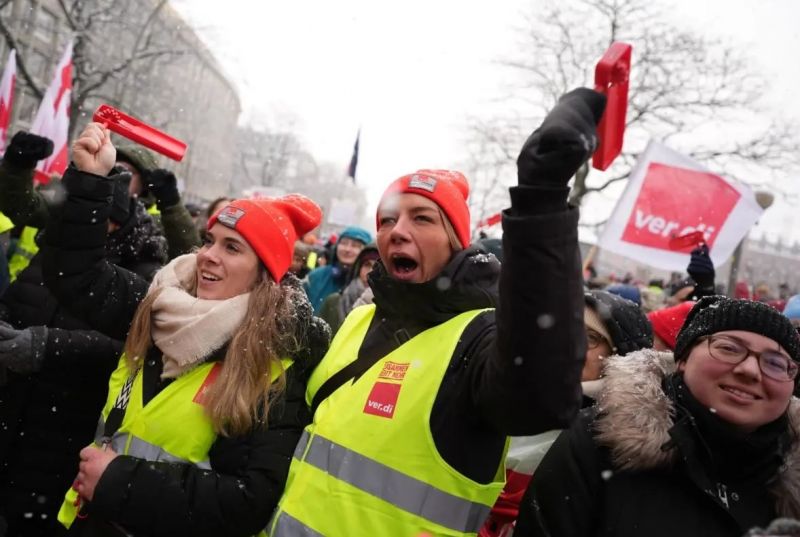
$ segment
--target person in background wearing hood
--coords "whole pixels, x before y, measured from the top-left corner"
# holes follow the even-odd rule
[[[362,299],[362,295],[369,290],[367,278],[373,267],[379,258],[379,253],[377,247],[374,243],[370,243],[362,249],[349,271],[347,281],[343,290],[339,293],[333,293],[324,300],[320,310],[319,316],[329,324],[334,335],[337,331],[346,317],[356,304],[367,304],[372,302],[371,293]]]
[[[117,160],[115,166],[120,167],[132,174],[129,189],[130,195],[140,198],[150,214],[154,215],[163,228],[168,244],[168,254],[171,259],[190,252],[202,244],[191,215],[181,200],[175,175],[170,171],[159,168],[156,159],[152,153],[138,145],[121,145],[117,150]]]
[[[594,407],[584,410],[571,428],[560,435],[541,463],[522,504],[514,536],[627,537],[708,537],[739,536],[756,526],[765,527],[777,517],[799,518],[800,512],[800,448],[798,444],[800,403],[791,396],[796,390],[800,337],[788,319],[766,304],[720,296],[703,297],[691,310],[678,336],[674,354],[644,350],[608,360],[604,368],[605,382]]]
[[[348,271],[365,245],[371,242],[372,238],[369,232],[360,227],[352,226],[344,229],[335,244],[332,262],[311,271],[303,282],[316,315],[320,312],[323,302],[330,294],[339,292],[346,286]]]
[[[511,207],[502,213],[504,264],[470,242],[469,183],[460,172],[423,169],[396,179],[385,189],[376,214],[377,242],[380,258],[368,278],[375,303],[351,310],[325,356],[311,376],[306,393],[314,417],[297,446],[283,498],[267,532],[273,537],[305,535],[352,536],[474,535],[478,532],[504,484],[503,464],[509,435],[529,435],[569,425],[581,405],[580,376],[586,350],[581,313],[583,306],[582,280],[577,237],[578,210],[568,207],[568,181],[595,149],[596,127],[605,106],[604,96],[584,88],[566,94],[524,144],[517,163],[518,185],[511,188]]]
[[[322,213],[317,205],[303,196],[234,201],[209,220],[205,244],[199,251],[176,258],[157,273],[152,284],[108,262],[102,251],[81,249],[81,241],[102,236],[108,211],[107,197],[114,181],[104,177],[115,160],[108,129],[91,122],[74,145],[74,167],[63,177],[68,196],[61,211],[48,223],[43,251],[48,260],[47,284],[85,320],[117,337],[127,335],[125,350],[109,380],[108,394],[93,444],[81,450],[75,483],[62,504],[57,518],[73,535],[94,536],[256,535],[264,528],[283,488],[292,452],[310,415],[303,396],[307,375],[328,347],[327,325],[315,318],[299,280],[287,273],[295,237],[318,225]],[[83,237],[74,237],[76,228],[83,230]]]
[[[581,375],[581,383],[584,397],[582,408],[591,407],[603,384],[603,364],[613,355],[623,356],[636,351],[653,347],[653,334],[649,322],[637,305],[630,301],[605,291],[592,290],[585,293],[584,322],[587,340],[586,360]],[[510,535],[518,516],[521,502],[539,464],[561,431],[554,430],[533,436],[512,438],[506,460],[506,484],[489,517],[479,533],[479,537],[503,537]]]

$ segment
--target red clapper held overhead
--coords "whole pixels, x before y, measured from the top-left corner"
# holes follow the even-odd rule
[[[622,149],[627,107],[632,45],[620,42],[613,42],[597,64],[595,70],[595,90],[607,96],[607,102],[605,111],[598,128],[599,145],[593,156],[593,167],[600,170],[606,170],[620,153]]]
[[[104,104],[98,107],[93,116],[93,121],[103,124],[111,131],[166,156],[174,161],[181,161],[185,155],[187,144],[145,123],[122,112],[108,105]]]
[[[683,235],[671,237],[669,241],[669,248],[672,250],[690,250],[705,243],[704,233],[701,231],[692,231]]]

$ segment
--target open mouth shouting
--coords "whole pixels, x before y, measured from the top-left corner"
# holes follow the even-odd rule
[[[394,253],[389,257],[388,269],[391,276],[397,279],[405,281],[414,281],[418,274],[419,268],[419,262],[407,254],[399,253]]]

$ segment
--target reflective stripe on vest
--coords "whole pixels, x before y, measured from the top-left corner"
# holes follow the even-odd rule
[[[296,449],[283,497],[269,527],[272,537],[361,535],[412,536],[422,533],[451,536],[475,535],[485,520],[502,488],[505,474],[503,466],[504,452],[497,461],[498,470],[493,481],[483,484],[472,481],[447,464],[436,449],[430,429],[430,416],[437,393],[463,331],[481,311],[465,312],[414,337],[377,362],[355,381],[344,383],[320,404]],[[374,314],[374,305],[354,309],[336,335],[329,351],[309,379],[306,398],[309,402],[325,381],[355,359]]]
[[[476,533],[488,517],[491,507],[452,495],[422,481],[410,477],[387,466],[317,435],[311,441],[309,446],[309,434],[305,431],[295,452],[295,457],[314,466],[330,475],[402,509],[447,528],[464,533]],[[273,533],[274,537],[279,537],[279,533]]]
[[[215,380],[214,369],[220,367],[221,363],[204,363],[177,378],[142,407],[142,374],[141,369],[135,373],[129,402],[120,427],[111,437],[111,446],[115,452],[153,462],[192,464],[201,469],[211,470],[207,452],[216,439],[216,434],[202,404],[202,394]],[[124,353],[117,368],[111,375],[107,400],[99,421],[96,433],[96,441],[103,437],[105,422],[130,374]],[[74,504],[78,496],[71,488],[67,493],[58,516],[59,522],[69,528],[77,515],[78,508]],[[282,371],[276,367],[272,373],[273,380],[277,379]],[[283,370],[291,366],[292,360],[282,360]]]
[[[10,277],[12,282],[15,281],[19,273],[23,271],[29,264],[32,258],[35,256],[39,249],[35,241],[36,235],[39,229],[26,226],[23,230],[17,242],[15,250],[8,263]]]
[[[153,462],[167,462],[187,464],[193,464],[201,469],[210,470],[211,468],[210,462],[206,460],[195,462],[173,455],[161,447],[129,434],[125,433],[115,432],[111,439],[110,446],[113,451],[135,457],[141,459]],[[103,440],[103,433],[105,426],[105,421],[101,415],[98,424],[97,431],[95,434],[95,444],[101,445]]]

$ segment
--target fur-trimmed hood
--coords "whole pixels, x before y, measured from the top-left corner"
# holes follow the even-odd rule
[[[645,349],[621,357],[617,356],[607,359],[604,368],[605,383],[597,398],[598,415],[595,421],[595,438],[598,443],[610,449],[612,462],[618,470],[642,471],[670,466],[677,462],[679,455],[678,450],[662,450],[662,446],[670,441],[670,430],[674,424],[675,409],[673,403],[662,389],[662,380],[676,369],[672,353]],[[800,446],[797,441],[788,452],[778,478],[771,490],[776,499],[776,508],[779,515],[800,518]],[[792,398],[788,411],[789,423],[796,437],[800,437],[800,400]]]

